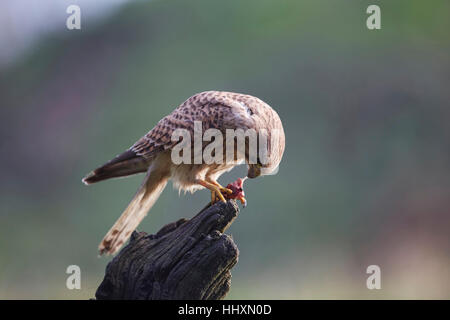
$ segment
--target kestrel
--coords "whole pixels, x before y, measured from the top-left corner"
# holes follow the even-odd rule
[[[192,192],[206,188],[211,191],[211,201],[224,201],[228,198],[237,198],[244,203],[242,188],[243,180],[239,179],[237,186],[232,184],[225,188],[216,181],[221,175],[241,163],[246,163],[248,167],[247,178],[254,178],[275,172],[282,158],[285,146],[285,137],[282,123],[277,113],[267,104],[258,98],[244,94],[216,91],[208,91],[193,95],[171,113],[159,121],[153,129],[140,139],[130,148],[105,164],[88,174],[82,181],[87,185],[107,179],[126,176],[146,172],[146,177],[131,202],[103,239],[99,246],[99,253],[114,254],[127,240],[154,204],[170,179],[179,190]],[[174,164],[172,153],[181,139],[174,139],[174,133],[179,129],[191,134],[191,140],[196,134],[195,123],[200,123],[203,133],[208,129],[216,129],[223,134],[224,160],[217,163],[195,162]],[[234,147],[231,153],[234,161],[225,158],[226,134],[230,129],[252,130],[259,134],[256,161],[252,162],[249,139],[245,138],[244,152],[240,152],[238,146]],[[200,151],[192,146],[191,158],[205,150],[207,143],[202,141]],[[259,155],[262,148],[267,156],[267,160],[262,162]],[[260,144],[261,136],[268,138],[266,144]]]

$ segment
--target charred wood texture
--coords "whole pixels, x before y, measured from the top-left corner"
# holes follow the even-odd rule
[[[111,299],[142,299],[146,300],[165,299],[186,299],[201,300],[222,299],[229,292],[231,281],[231,268],[237,263],[239,252],[237,247],[230,236],[223,233],[238,215],[239,210],[235,201],[231,200],[226,203],[218,202],[212,206],[208,206],[190,220],[182,219],[164,226],[160,231],[153,235],[149,235],[144,232],[133,232],[129,244],[120,251],[107,266],[105,276],[96,293],[96,298],[100,300]]]

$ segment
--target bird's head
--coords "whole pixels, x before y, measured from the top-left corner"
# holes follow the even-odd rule
[[[280,118],[275,110],[271,108],[268,104],[255,97],[247,96],[247,98],[239,101],[239,105],[241,105],[246,114],[243,118],[252,121],[250,127],[256,131],[257,135],[257,145],[249,143],[246,147],[246,160],[248,167],[247,178],[255,178],[259,176],[276,174],[284,152],[285,146],[285,136],[283,126]],[[249,150],[255,146],[257,156],[255,158],[255,150]]]
[[[274,121],[270,124],[274,125],[260,135],[259,139],[263,138],[267,142],[262,144],[258,143],[258,152],[257,163],[248,163],[248,169],[247,178],[254,178],[266,175],[273,175],[277,173],[285,148],[285,137],[283,128],[280,121]],[[276,118],[277,116],[275,112]]]

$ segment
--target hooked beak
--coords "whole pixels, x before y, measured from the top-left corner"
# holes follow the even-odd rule
[[[255,178],[261,175],[261,170],[260,166],[256,165],[249,165],[247,176],[249,178]]]

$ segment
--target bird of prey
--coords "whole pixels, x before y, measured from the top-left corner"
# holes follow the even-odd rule
[[[272,174],[276,171],[283,155],[285,144],[285,137],[281,120],[276,112],[267,104],[258,98],[245,94],[217,91],[207,91],[196,94],[188,99],[168,115],[159,121],[156,126],[127,150],[88,174],[82,181],[87,185],[111,178],[122,177],[146,172],[145,179],[128,206],[103,239],[99,246],[100,254],[114,254],[127,240],[157,200],[169,180],[180,190],[192,192],[206,188],[211,191],[211,201],[225,201],[233,196],[246,203],[242,190],[243,180],[239,180],[237,185],[230,184],[226,189],[216,181],[220,176],[238,164],[246,162],[248,169],[247,178],[255,178],[261,175]],[[246,137],[244,152],[239,151],[238,147],[233,148],[232,155],[234,159],[216,163],[173,163],[172,152],[182,139],[173,139],[174,132],[179,128],[195,136],[195,122],[200,123],[204,133],[207,129],[216,129],[223,134],[224,158],[225,158],[226,134],[229,129],[253,130],[267,138],[267,143],[261,144],[258,140],[256,161],[250,161],[249,139]],[[267,161],[260,160],[261,148],[266,152]],[[207,144],[203,140],[200,153],[206,148]],[[200,151],[192,150],[191,157]]]

